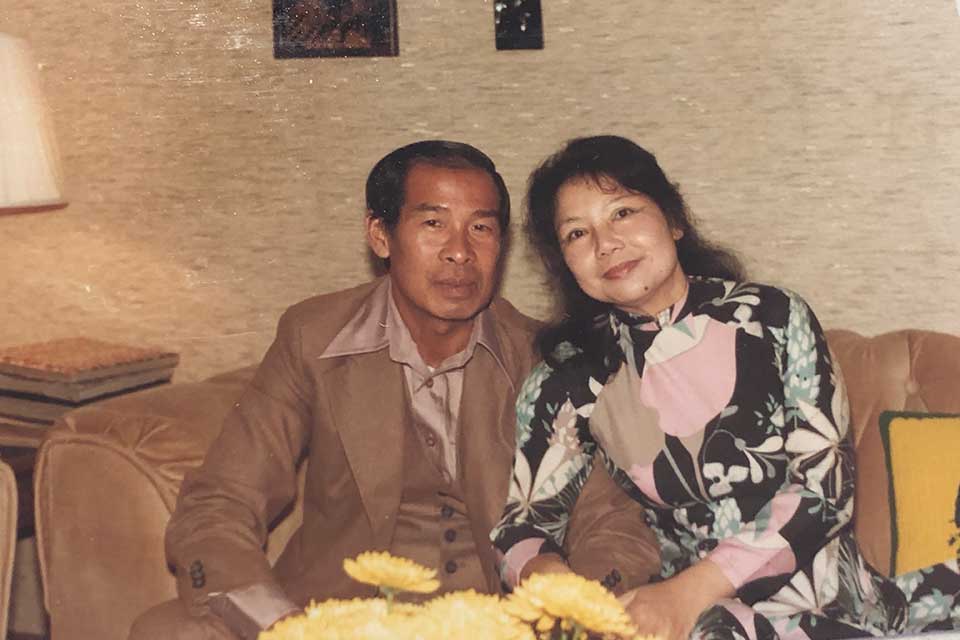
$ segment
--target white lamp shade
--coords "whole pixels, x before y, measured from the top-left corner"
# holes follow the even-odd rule
[[[28,208],[52,206],[65,204],[58,153],[50,121],[41,95],[37,68],[24,40],[0,33],[0,208]]]

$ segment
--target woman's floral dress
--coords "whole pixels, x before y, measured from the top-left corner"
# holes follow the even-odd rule
[[[851,524],[854,474],[845,389],[816,318],[803,300],[791,292],[764,285],[692,278],[685,298],[656,318],[637,317],[615,310],[598,325],[603,354],[586,354],[564,342],[528,377],[517,403],[517,451],[508,502],[502,520],[490,535],[502,556],[501,574],[508,585],[515,584],[520,567],[535,554],[561,551],[568,518],[596,453],[622,487],[642,505],[661,546],[661,580],[705,558],[713,561],[736,588],[736,597],[705,611],[698,621],[694,637],[761,638],[845,638],[960,627],[960,577],[956,560],[891,580],[868,568],[857,549]]]

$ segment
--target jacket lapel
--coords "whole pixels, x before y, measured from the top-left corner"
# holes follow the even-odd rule
[[[505,373],[486,350],[479,348],[465,370],[464,389],[460,411],[460,434],[459,471],[473,534],[485,575],[492,589],[499,589],[498,563],[489,540],[490,531],[499,520],[505,505],[511,472],[515,430],[513,416],[514,395]]]
[[[390,360],[386,348],[372,353],[359,355],[345,359],[343,366],[331,369],[324,375],[326,388],[330,390],[329,399],[332,416],[353,474],[378,547],[383,550],[390,544],[400,502],[402,489],[404,424],[408,422],[403,375],[401,368]]]

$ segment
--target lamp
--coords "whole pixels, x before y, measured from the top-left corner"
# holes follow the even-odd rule
[[[21,39],[0,33],[0,212],[41,210],[66,206],[66,201],[63,195],[61,170],[54,136],[41,94],[37,68],[25,42]]]

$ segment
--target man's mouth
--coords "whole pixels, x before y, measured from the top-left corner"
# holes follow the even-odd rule
[[[474,278],[467,278],[453,277],[435,280],[434,284],[453,297],[465,297],[473,294],[478,286],[478,281]]]

